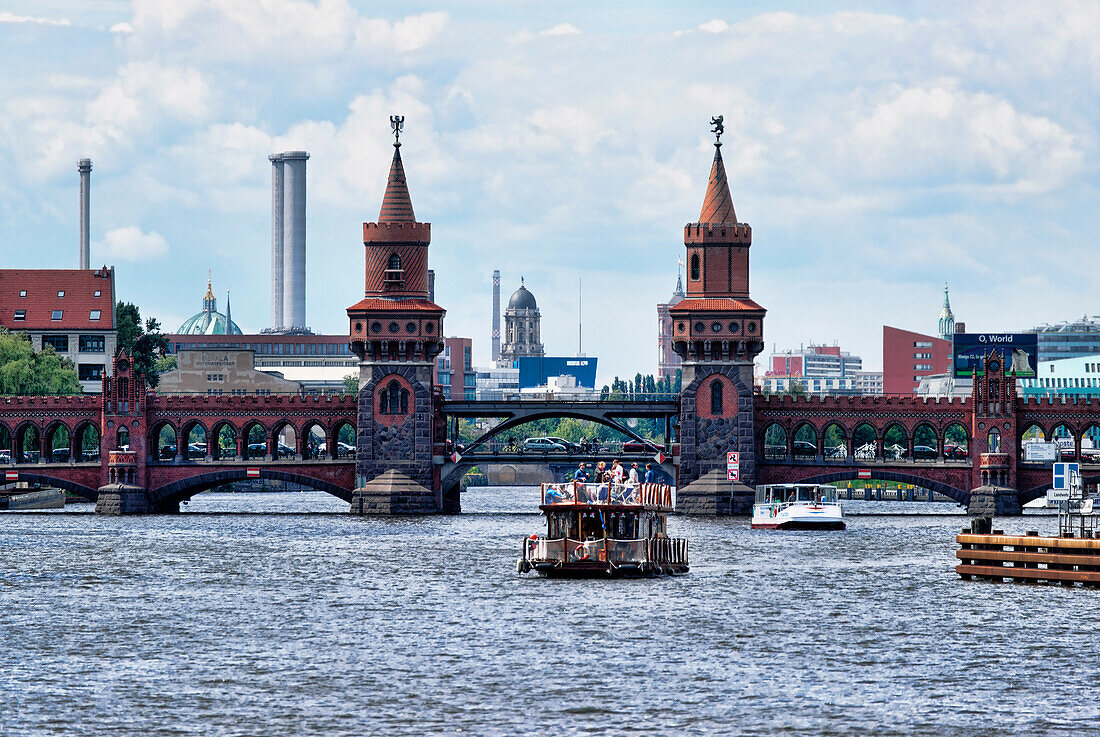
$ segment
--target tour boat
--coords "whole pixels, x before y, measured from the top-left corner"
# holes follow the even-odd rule
[[[23,489],[0,492],[0,510],[16,511],[21,510],[32,510],[62,508],[65,506],[66,496],[65,492],[57,489],[49,488],[25,490]]]
[[[688,545],[685,539],[669,538],[666,533],[667,515],[675,509],[674,493],[670,486],[659,484],[593,484],[578,482],[541,484],[542,502],[540,509],[547,518],[546,535],[534,534],[524,540],[517,570],[521,573],[532,571],[548,577],[599,577],[671,575],[688,572]]]
[[[827,485],[807,484],[758,485],[751,524],[752,528],[779,529],[808,529],[843,530],[845,526],[842,509],[838,501],[836,487]]]

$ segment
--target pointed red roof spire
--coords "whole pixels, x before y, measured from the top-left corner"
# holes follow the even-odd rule
[[[715,224],[724,223],[736,223],[737,221],[732,198],[730,192],[720,148],[721,144],[715,143],[716,149],[707,190],[701,211],[699,222]]]
[[[400,143],[395,143],[395,149],[390,171],[378,221],[382,223],[391,222],[416,222],[407,185],[400,152]]]

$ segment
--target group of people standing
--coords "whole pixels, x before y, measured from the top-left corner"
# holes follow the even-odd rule
[[[584,483],[601,483],[637,485],[640,481],[638,463],[634,461],[628,471],[618,459],[615,459],[609,468],[602,460],[593,468],[592,464],[579,463],[578,468],[574,475],[574,480]],[[641,483],[658,483],[658,476],[651,463],[646,463],[645,468],[645,474],[641,479]]]

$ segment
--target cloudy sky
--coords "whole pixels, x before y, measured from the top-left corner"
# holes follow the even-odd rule
[[[118,293],[172,328],[200,307],[208,268],[220,301],[232,289],[234,318],[248,333],[269,325],[270,152],[308,149],[307,321],[318,332],[343,332],[346,308],[363,294],[361,223],[377,218],[391,151],[388,115],[406,115],[403,154],[416,215],[433,225],[432,261],[448,334],[473,336],[477,362],[489,358],[491,271],[502,270],[505,300],[523,275],[539,302],[548,353],[575,353],[578,279],[583,277],[585,352],[601,357],[601,378],[655,370],[655,308],[673,289],[684,223],[697,219],[713,152],[708,117],[726,115],[725,156],[738,216],[754,228],[752,294],[767,309],[767,349],[835,341],[880,368],[882,324],[933,333],[946,280],[956,315],[971,330],[1015,330],[1100,312],[1096,244],[1100,2],[850,3],[841,11],[814,2],[526,2],[522,0],[374,3],[345,0],[3,0],[0,5],[0,252],[7,267],[77,267],[78,228],[77,159],[93,158],[92,262],[116,265]]]

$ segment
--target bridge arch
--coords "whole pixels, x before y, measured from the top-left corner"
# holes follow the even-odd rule
[[[545,419],[555,419],[570,418],[589,421],[609,427],[637,441],[645,443],[653,443],[648,439],[644,438],[624,424],[596,412],[588,412],[581,410],[558,409],[550,411],[535,411],[506,418],[500,423],[482,435],[467,447],[468,449],[483,445],[493,438],[507,431],[528,423]]]
[[[245,460],[263,460],[270,449],[267,439],[267,428],[258,420],[247,421],[241,431],[242,442]]]
[[[181,455],[178,430],[169,419],[153,423],[150,433],[150,440],[148,446],[155,461],[171,461],[176,457]]]
[[[322,422],[316,419],[310,419],[302,424],[298,445],[298,452],[304,460],[314,460],[323,458],[328,450],[326,444],[326,453],[320,452],[320,444],[329,442],[329,431]]]
[[[44,460],[49,463],[60,462],[67,462],[72,456],[72,439],[70,428],[64,422],[55,421],[47,425],[44,433],[45,443],[45,449],[47,456]]]
[[[102,437],[98,423],[91,420],[85,420],[77,425],[73,433],[73,446],[77,462],[94,462],[100,459],[102,452]]]
[[[13,462],[14,460],[14,438],[10,429],[5,423],[0,422],[0,451],[7,451],[11,452]]]
[[[819,454],[820,450],[818,443],[819,436],[815,427],[808,421],[804,421],[797,426],[793,434],[792,455],[796,457],[812,457]]]
[[[950,452],[953,459],[964,459],[969,457],[969,452],[971,436],[968,430],[962,423],[956,421],[948,424],[944,429],[942,439],[941,448],[945,456],[947,455],[949,446],[951,448]]]
[[[208,448],[213,460],[235,460],[240,450],[240,440],[239,433],[235,425],[229,419],[223,419],[215,422],[212,427]]]
[[[186,421],[183,425],[179,445],[181,458],[185,461],[203,460],[209,453],[209,430],[202,421],[193,419]],[[202,444],[206,447],[205,451],[191,450],[193,444]]]
[[[909,456],[911,447],[910,442],[909,435],[904,426],[898,422],[894,422],[885,429],[883,436],[883,458],[899,458]]]
[[[329,443],[327,447],[327,457],[335,460],[349,455],[354,455],[357,444],[357,435],[355,426],[350,422],[346,420],[339,420],[332,426]],[[341,452],[339,443],[345,443],[352,446],[353,450]]]
[[[850,446],[848,440],[848,435],[844,427],[838,421],[832,421],[826,425],[822,433],[822,448],[824,457],[831,458],[844,458],[850,455]]]
[[[15,454],[12,462],[19,463],[31,463],[36,461],[42,445],[39,426],[30,421],[25,421],[17,427],[15,434]]]
[[[276,461],[283,457],[282,446],[288,447],[291,454],[298,454],[301,435],[296,425],[290,419],[281,419],[274,423],[269,439],[272,456]]]
[[[970,493],[944,483],[926,478],[912,473],[882,470],[875,470],[873,474],[875,479],[915,485],[925,488],[949,497],[954,501],[964,506],[969,503]],[[859,468],[850,468],[827,473],[811,475],[790,483],[829,484],[840,481],[847,481],[858,480]]]
[[[159,487],[149,492],[150,503],[153,507],[170,506],[190,498],[199,493],[228,483],[247,480],[247,468],[242,467],[203,473]],[[331,494],[351,504],[352,491],[329,482],[302,474],[275,469],[261,467],[259,471],[260,479],[276,480],[303,485]]]
[[[19,481],[24,481],[35,484],[39,484],[68,491],[91,501],[96,501],[98,496],[98,490],[72,481],[63,477],[55,477],[45,468],[41,471],[28,472],[23,470],[19,470]]]
[[[777,421],[772,421],[765,428],[762,438],[763,447],[759,450],[761,457],[770,460],[783,460],[790,452],[790,447],[788,433],[783,424]]]
[[[880,448],[878,435],[874,426],[867,422],[861,422],[855,428],[852,434],[853,446],[853,453],[854,457],[864,459],[872,459],[879,456]]]

